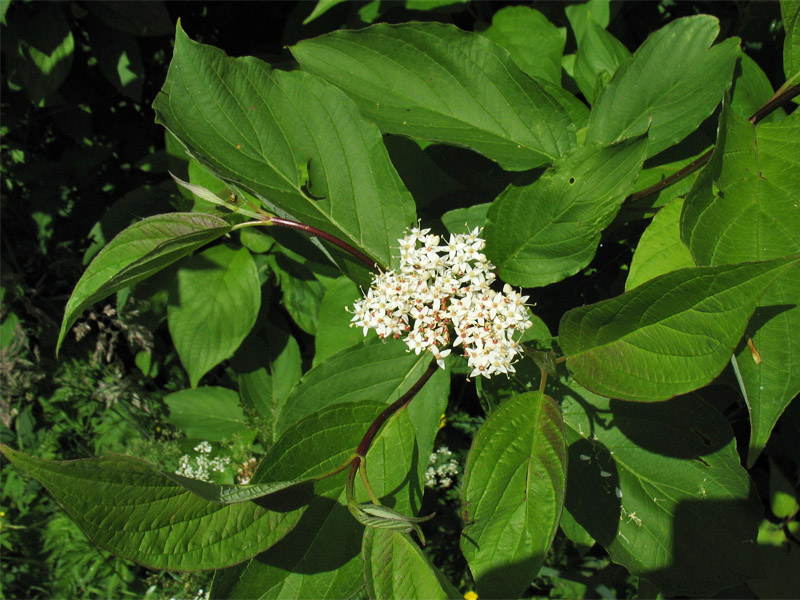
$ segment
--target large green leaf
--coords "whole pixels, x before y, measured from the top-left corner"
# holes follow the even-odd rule
[[[165,396],[164,400],[170,411],[167,421],[180,429],[189,437],[218,442],[242,432],[247,429],[248,424],[239,402],[239,396],[235,391],[221,387],[213,386],[178,391]]]
[[[677,143],[696,129],[700,123],[710,115],[722,98],[724,91],[730,87],[734,66],[739,53],[737,38],[730,38],[711,48],[711,44],[720,32],[717,18],[706,15],[697,15],[673,21],[649,36],[635,53],[633,59],[620,66],[609,84],[603,89],[592,111],[589,122],[587,140],[605,143],[648,132],[648,156],[652,156]]]
[[[492,204],[487,214],[485,235],[487,242],[486,255],[496,264],[500,277],[508,283],[530,287],[547,285],[574,274],[589,263],[594,255],[603,229],[613,220],[626,196],[630,193],[645,158],[647,138],[640,138],[605,147],[594,145],[580,147],[556,162],[553,168],[532,182],[526,175],[510,185]]]
[[[348,242],[387,266],[391,260],[391,250],[403,229],[416,218],[412,200],[391,164],[377,128],[361,116],[356,106],[344,94],[314,76],[298,71],[288,72],[273,70],[267,63],[251,57],[229,58],[219,49],[192,42],[178,26],[174,54],[164,87],[154,103],[157,120],[183,142],[190,154],[223,179],[261,197],[269,207],[285,212],[304,223],[328,232]]]
[[[663,400],[701,387],[714,379],[728,362],[760,298],[769,285],[793,264],[798,264],[798,258],[712,267],[696,267],[671,272],[644,283],[620,296],[591,305],[570,310],[562,317],[559,328],[559,342],[567,358],[567,365],[576,380],[593,391],[609,397],[645,401]]]
[[[120,456],[61,462],[41,460],[2,446],[3,453],[16,465],[43,484],[93,542],[117,555],[157,569],[189,571],[224,567],[246,560],[274,544],[296,525],[304,511],[294,494],[273,496],[269,501],[251,502],[225,505],[203,499],[172,480],[147,462],[132,457]]]
[[[271,550],[243,565],[218,574],[211,597],[226,598],[350,598],[363,584],[361,561],[359,555],[363,529],[347,510],[344,486],[346,476],[342,474],[319,482],[315,486],[316,497],[294,532]],[[257,483],[263,480],[281,481],[318,475],[339,465],[352,454],[369,425],[385,405],[381,403],[365,401],[327,406],[290,427],[264,459],[253,480]],[[419,492],[409,482],[409,473],[420,456],[407,410],[403,410],[392,418],[380,432],[367,456],[367,465],[371,483],[376,493],[386,505],[407,514],[417,507]],[[366,500],[366,494],[358,492],[358,500]]]
[[[516,64],[529,76],[542,79],[561,86],[561,61],[566,39],[566,31],[555,26],[540,12],[527,6],[507,6],[496,12],[492,17],[492,24],[482,34],[507,50]]]
[[[467,524],[461,539],[461,547],[477,585],[479,597],[503,598],[520,597],[538,571],[556,532],[563,507],[566,481],[566,448],[563,423],[558,405],[550,398],[539,393],[527,393],[506,401],[492,413],[476,435],[468,456],[462,491],[463,516]]]
[[[226,221],[212,215],[189,213],[168,213],[147,218],[129,227],[116,236],[107,246],[102,249],[90,264],[76,285],[66,306],[58,341],[58,350],[69,328],[86,308],[119,290],[134,284],[152,275],[198,248],[227,233],[231,229]]]
[[[400,598],[437,599],[460,599],[462,596],[431,563],[421,548],[406,534],[386,529],[367,528],[363,536],[362,555],[367,592],[371,600],[385,599],[392,600]]]
[[[195,387],[202,376],[219,363],[233,354],[255,324],[261,301],[260,288],[256,266],[248,250],[244,248],[235,250],[225,245],[219,245],[210,248],[183,263],[177,273],[177,297],[171,300],[168,310],[168,324],[174,345],[189,375],[191,385]]]
[[[680,238],[679,222],[684,199],[680,198],[675,198],[668,204],[662,207],[652,220],[642,235],[634,253],[628,276],[625,283],[625,290],[628,291],[645,282],[671,271],[695,266],[691,254]]]
[[[384,132],[467,147],[491,158],[508,170],[523,170],[551,162],[575,145],[575,133],[567,113],[541,85],[524,74],[507,53],[485,37],[439,23],[410,23],[398,25],[380,24],[356,31],[342,30],[296,44],[291,51],[304,70],[321,76],[344,90]]]
[[[371,399],[389,403],[396,399],[417,381],[432,359],[426,352],[419,356],[409,352],[402,342],[394,340],[385,343],[373,340],[366,344],[359,344],[335,354],[308,371],[290,393],[283,410],[278,417],[277,428],[279,433],[300,419],[330,404]]]
[[[596,541],[606,548],[612,560],[625,566],[632,573],[650,580],[668,596],[707,596],[761,573],[755,541],[762,508],[750,478],[740,464],[733,433],[725,418],[696,395],[682,396],[663,403],[633,403],[601,398],[569,380],[566,385],[552,381],[547,392],[561,400],[569,449],[569,481],[565,507]]]
[[[723,112],[716,149],[709,165],[698,178],[686,200],[681,220],[681,234],[698,264],[719,264],[750,260],[760,260],[800,253],[800,213],[795,206],[800,195],[800,116],[792,115],[780,121],[755,126],[726,105]],[[746,331],[760,357],[754,356],[746,345],[738,352],[735,359],[750,412],[752,429],[748,461],[752,464],[764,446],[775,424],[787,405],[800,391],[800,339],[796,334],[800,329],[800,308],[797,304],[800,293],[800,267],[785,273],[768,289],[759,303],[759,308]]]
[[[590,103],[594,103],[597,95],[613,76],[620,65],[630,58],[630,53],[625,46],[592,19],[588,19],[585,25],[584,34],[580,41],[573,68],[574,77],[581,91]]]

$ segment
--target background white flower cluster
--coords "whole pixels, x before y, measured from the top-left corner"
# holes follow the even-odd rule
[[[366,296],[354,304],[351,326],[362,327],[365,336],[369,329],[374,329],[380,338],[403,338],[409,349],[418,354],[429,351],[443,369],[444,360],[454,346],[461,345],[471,370],[471,377],[514,372],[513,362],[521,351],[518,339],[531,324],[525,304],[528,296],[522,296],[506,284],[501,292],[490,287],[495,278],[494,267],[483,253],[485,241],[479,237],[481,230],[476,228],[469,233],[451,235],[446,243],[440,244],[440,236],[429,234],[429,229],[412,228],[399,242],[401,263],[399,271],[390,271],[376,275]]]
[[[459,465],[452,452],[447,446],[442,446],[429,456],[429,465],[424,475],[425,487],[445,489],[450,487],[453,483],[455,478],[459,473]]]
[[[179,466],[175,473],[182,476],[205,481],[210,481],[210,476],[212,471],[223,472],[230,463],[230,458],[224,457],[219,457],[211,458],[212,447],[209,442],[203,441],[193,448],[197,454],[193,456],[187,455],[183,455],[179,460]]]

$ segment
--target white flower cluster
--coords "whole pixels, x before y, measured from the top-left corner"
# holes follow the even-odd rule
[[[489,287],[495,279],[494,267],[483,253],[485,241],[479,237],[480,229],[476,228],[469,233],[452,235],[441,246],[439,236],[429,234],[429,229],[412,228],[400,241],[401,263],[399,271],[390,271],[376,275],[366,296],[355,303],[351,326],[363,327],[364,335],[373,328],[380,338],[404,338],[408,348],[418,354],[425,350],[431,352],[440,367],[444,367],[443,359],[451,352],[451,346],[461,345],[471,370],[471,377],[514,372],[513,362],[522,349],[513,336],[532,326],[525,305],[528,296],[522,296],[506,284],[501,293]]]
[[[429,466],[425,473],[425,487],[432,488],[448,488],[452,485],[454,477],[458,475],[459,471],[459,466],[457,461],[453,458],[453,454],[447,446],[441,446],[429,457]],[[436,463],[439,463],[437,467]]]
[[[199,454],[194,456],[184,455],[179,459],[179,466],[175,473],[186,477],[206,481],[210,481],[210,473],[213,471],[220,472],[224,472],[226,467],[230,464],[230,458],[226,457],[217,457],[212,459],[209,455],[213,451],[210,442],[204,441],[194,447],[194,451]]]

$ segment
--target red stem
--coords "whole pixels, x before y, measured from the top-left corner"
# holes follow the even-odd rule
[[[381,266],[376,262],[354,247],[340,239],[328,233],[309,225],[300,222],[278,217],[270,217],[269,222],[274,225],[300,230],[311,234],[321,238],[341,248],[363,263],[370,269],[376,272],[381,271]]]
[[[416,383],[404,394],[397,400],[381,412],[373,422],[365,433],[355,452],[357,456],[350,465],[349,482],[353,482],[358,471],[359,466],[361,462],[361,457],[366,455],[375,437],[385,422],[394,414],[411,402],[421,389],[427,382],[437,369],[436,361],[432,360],[427,369]]]
[[[700,157],[696,159],[691,163],[663,180],[649,187],[632,194],[626,199],[626,202],[640,199],[667,188],[674,183],[696,171],[705,165],[710,159],[713,152],[713,147]],[[800,83],[787,89],[786,91],[777,93],[763,106],[754,113],[748,120],[755,125],[782,104],[800,94]]]

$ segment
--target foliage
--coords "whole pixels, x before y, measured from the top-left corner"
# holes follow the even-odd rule
[[[146,597],[204,594],[213,575],[210,597],[516,597],[791,596],[797,569],[800,355],[797,345],[800,251],[800,123],[790,101],[799,93],[797,3],[608,3],[504,5],[478,2],[345,3],[324,1],[222,12],[212,4],[3,4],[3,86],[15,99],[3,108],[2,436],[4,595]],[[273,29],[249,40],[246,11],[269,11]],[[502,340],[508,350],[497,364],[492,344]]]

